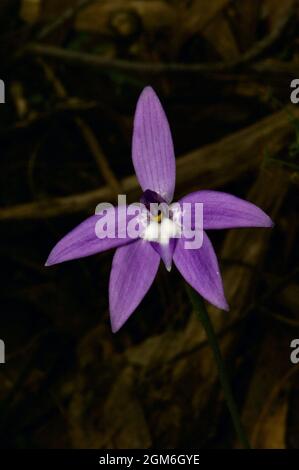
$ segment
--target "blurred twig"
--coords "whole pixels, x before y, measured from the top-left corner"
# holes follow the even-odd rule
[[[283,110],[263,119],[255,124],[232,134],[215,143],[205,146],[177,159],[177,190],[182,190],[187,183],[190,189],[195,189],[200,186],[209,187],[218,187],[235,179],[247,172],[256,169],[262,160],[263,151],[266,145],[271,154],[279,153],[293,129],[286,111],[288,107]],[[0,209],[0,220],[17,219],[36,219],[44,217],[52,217],[64,214],[78,212],[84,210],[90,210],[101,201],[113,201],[116,195],[109,185],[95,190],[64,197],[54,198],[47,200],[24,204]],[[139,192],[139,185],[135,176],[128,176],[121,181],[121,185],[124,192],[129,198],[134,199]],[[293,114],[297,115],[299,111],[293,109]]]
[[[35,43],[31,43],[25,48],[25,52],[62,61],[66,63],[73,63],[79,65],[90,66],[107,69],[131,72],[146,72],[152,74],[174,72],[190,72],[219,71],[226,71],[253,61],[257,59],[271,47],[281,36],[293,15],[294,11],[294,7],[292,3],[290,5],[277,21],[275,27],[266,37],[262,39],[246,52],[235,60],[222,63],[198,64],[162,63],[146,63],[107,58],[92,54],[72,51],[57,47]],[[77,9],[71,8],[65,12],[62,16],[51,25],[48,25],[38,36],[39,40],[45,37],[54,29],[69,18],[73,16],[77,11],[91,1],[89,0],[80,0]]]
[[[79,116],[75,116],[75,122],[81,133],[102,175],[115,194],[116,195],[122,192],[120,183],[119,183],[110,166],[107,158],[102,150],[94,133],[88,124]],[[42,67],[46,77],[53,87],[58,97],[62,99],[67,99],[68,95],[66,89],[53,70],[47,63],[40,59],[39,58],[39,63]]]
[[[74,17],[79,11],[95,1],[96,0],[78,0],[75,5],[67,9],[57,18],[48,24],[43,27],[36,36],[37,40],[42,40],[44,39],[65,23]]]
[[[0,138],[4,138],[14,136],[15,132],[28,129],[32,126],[40,124],[58,116],[64,113],[69,113],[69,114],[92,109],[97,108],[101,105],[94,101],[85,101],[78,98],[70,98],[65,100],[60,103],[56,103],[51,109],[50,111],[39,112],[35,111],[31,111],[27,114],[26,118],[16,121],[13,125],[6,128],[0,130]]]

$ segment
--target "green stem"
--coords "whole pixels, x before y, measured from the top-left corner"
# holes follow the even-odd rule
[[[195,311],[205,330],[209,342],[213,352],[216,363],[218,368],[219,376],[223,391],[237,435],[244,448],[250,449],[250,445],[241,423],[237,407],[232,392],[225,365],[222,356],[217,338],[212,323],[208,314],[203,300],[193,289],[187,286],[187,291]]]

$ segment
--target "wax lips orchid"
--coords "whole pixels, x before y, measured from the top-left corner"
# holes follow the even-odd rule
[[[111,323],[113,332],[118,331],[138,306],[154,281],[161,259],[169,271],[173,261],[185,280],[205,299],[220,309],[228,310],[218,263],[214,250],[205,230],[245,227],[272,227],[272,221],[261,209],[249,202],[223,192],[204,190],[188,194],[178,202],[179,206],[189,203],[192,207],[201,202],[203,209],[202,226],[197,229],[203,229],[202,246],[196,249],[186,249],[184,231],[176,231],[177,226],[168,215],[160,214],[153,216],[140,237],[133,239],[128,236],[126,229],[128,221],[127,214],[121,215],[119,207],[107,209],[106,217],[115,219],[117,214],[118,236],[101,238],[96,234],[95,227],[99,216],[95,214],[84,221],[58,242],[49,255],[46,266],[99,253],[112,248],[116,248],[113,260],[109,285],[109,304]],[[132,158],[137,178],[143,191],[141,201],[147,209],[152,202],[162,202],[167,205],[171,204],[175,188],[175,159],[172,138],[167,118],[157,96],[151,87],[146,87],[140,95],[135,113],[132,148]],[[156,240],[152,235],[153,228],[159,227],[159,236]],[[196,221],[191,215],[192,230],[196,230]]]

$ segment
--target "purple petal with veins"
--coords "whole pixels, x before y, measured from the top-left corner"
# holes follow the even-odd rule
[[[160,258],[156,251],[152,247],[150,243],[139,239],[132,244],[118,248],[114,256],[110,277],[109,290],[110,317],[113,332],[118,331],[137,307],[149,289],[153,282],[159,266]]]
[[[184,245],[185,241],[185,238],[180,238],[177,243],[173,258],[174,263],[186,281],[204,298],[212,304],[221,309],[228,310],[228,306],[224,294],[222,281],[217,259],[217,258],[212,245],[207,235],[204,233],[202,246],[198,249],[185,249]]]
[[[137,104],[134,121],[134,125],[132,147],[132,157],[136,175],[141,186],[144,192],[148,189],[158,193],[168,202],[172,201],[175,185],[175,159],[172,138],[167,118],[159,100],[152,87],[146,87],[141,94]]]
[[[227,193],[215,191],[205,190],[191,193],[181,199],[180,204],[185,203],[189,203],[193,205],[192,212],[192,228],[195,228],[194,205],[196,203],[203,203],[203,229],[222,229],[229,228],[252,227],[272,227],[273,223],[269,216],[261,209],[252,203]]]
[[[130,219],[126,214],[123,207],[121,209],[112,207],[106,210],[105,214],[97,215],[93,215],[84,221],[70,232],[58,242],[51,252],[46,262],[46,266],[57,264],[63,262],[88,256],[108,250],[134,241],[127,236],[127,223]],[[106,233],[108,237],[100,239],[96,234],[96,224],[104,215],[108,221]],[[112,238],[117,233],[121,236]],[[110,227],[115,229],[109,233]],[[117,225],[120,220],[120,226]],[[118,217],[119,212],[120,216]]]

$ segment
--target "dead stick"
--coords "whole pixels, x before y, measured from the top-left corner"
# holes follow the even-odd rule
[[[118,59],[113,59],[89,53],[72,51],[57,47],[32,43],[27,46],[26,51],[30,54],[50,59],[52,59],[72,65],[81,66],[105,70],[114,70],[122,72],[146,73],[152,75],[156,75],[165,73],[182,74],[204,74],[216,72],[218,73],[232,71],[242,64],[242,70],[252,72],[258,75],[267,72],[271,74],[275,74],[275,66],[268,61],[262,61],[251,65],[246,63],[248,60],[230,62],[208,63],[188,64],[172,62],[168,63],[152,62],[137,62]],[[292,67],[294,75],[299,65],[277,61],[274,65],[278,65],[279,71],[289,73]]]
[[[290,109],[294,117],[299,117],[299,110],[295,107],[286,107],[285,109],[261,120],[255,124],[232,134],[216,143],[205,146],[177,159],[177,186],[178,194],[187,184],[189,189],[218,187],[228,183],[245,173],[255,170],[262,161],[265,150],[270,154],[277,154],[285,145],[293,130],[289,115]],[[108,185],[96,190],[83,193],[24,204],[0,209],[0,220],[6,220],[39,219],[45,217],[52,217],[84,211],[91,212],[100,201],[110,201],[114,199],[113,190]],[[122,186],[124,193],[128,195],[129,199],[134,200],[140,191],[139,185],[135,176],[130,176],[122,179]]]
[[[76,117],[75,121],[82,134],[82,135],[87,143],[89,148],[93,155],[100,172],[115,194],[116,195],[122,193],[122,186],[114,174],[110,166],[107,158],[103,152],[95,135],[91,128],[80,117]]]
[[[48,24],[44,26],[41,30],[37,35],[37,39],[40,40],[44,39],[48,36],[58,28],[71,19],[82,9],[86,7],[90,4],[96,0],[78,0],[76,4],[72,7],[68,8],[57,18]]]
[[[91,128],[85,123],[83,119],[76,115],[75,121],[89,149],[92,154],[101,174],[112,189],[116,195],[122,192],[121,186],[109,165],[108,160],[101,148],[95,135]],[[68,98],[67,91],[62,83],[56,75],[51,67],[41,59],[37,60],[42,67],[47,78],[55,90],[59,98],[66,99]]]
[[[285,29],[293,13],[292,5],[288,10],[285,15],[281,17],[276,26],[271,33],[256,44],[250,50],[234,61],[222,63],[208,64],[204,63],[198,64],[160,63],[133,62],[124,60],[114,59],[107,58],[92,54],[72,51],[52,46],[42,45],[35,43],[31,43],[25,48],[25,52],[49,58],[53,58],[67,63],[121,71],[128,72],[144,72],[154,74],[173,72],[180,73],[196,73],[210,71],[226,71],[251,62],[261,56],[268,48],[272,46],[281,35]]]

